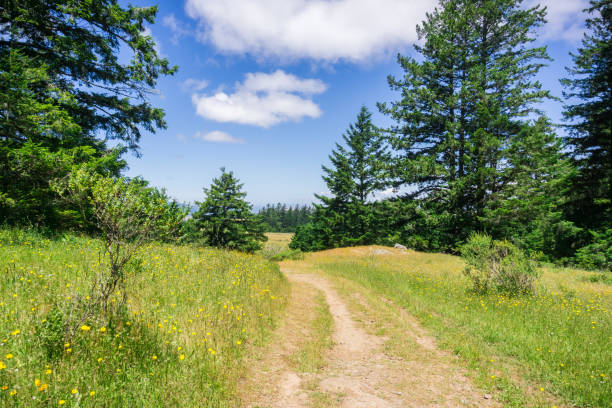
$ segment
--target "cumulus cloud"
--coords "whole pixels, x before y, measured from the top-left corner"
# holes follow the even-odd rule
[[[588,0],[529,0],[526,5],[532,7],[539,4],[547,8],[547,23],[542,27],[541,31],[540,40],[564,40],[572,42],[576,42],[580,40],[584,32],[584,23],[586,15],[581,11],[588,7]]]
[[[186,7],[187,14],[200,22],[200,39],[211,42],[221,51],[240,54],[244,53],[285,58],[310,58],[318,60],[336,61],[341,59],[360,62],[377,55],[394,52],[400,47],[413,43],[417,38],[415,26],[424,18],[426,11],[432,11],[438,0],[334,0],[187,0]]]
[[[302,79],[281,70],[278,70],[270,74],[264,73],[251,73],[247,74],[243,83],[237,83],[233,93],[218,92],[212,95],[200,94],[192,94],[192,101],[196,107],[197,114],[207,119],[222,122],[228,122],[266,127],[289,121],[298,121],[304,117],[316,118],[322,114],[321,110],[311,99],[312,95],[324,92],[327,86],[321,81],[316,79]]]
[[[417,41],[416,26],[423,21],[426,12],[431,12],[438,4],[438,0],[238,0],[187,0],[185,8],[188,15],[199,22],[198,38],[202,41],[210,42],[222,52],[240,54],[248,53],[260,57],[277,57],[281,59],[309,58],[314,60],[334,62],[340,60],[363,62],[375,57],[398,52]],[[580,11],[588,5],[588,0],[526,0],[525,8],[540,4],[548,7],[548,24],[542,29],[541,39],[559,39],[574,41],[581,37],[584,17]]]
[[[185,91],[200,91],[207,87],[208,85],[208,81],[206,80],[200,80],[192,78],[189,78],[182,82],[181,88]]]
[[[229,134],[222,131],[212,131],[207,133],[197,132],[194,137],[208,142],[225,143],[239,144],[243,144],[244,140],[239,138],[235,138],[235,137]]]

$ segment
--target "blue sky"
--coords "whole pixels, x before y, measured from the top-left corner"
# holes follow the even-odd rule
[[[160,2],[157,23],[146,31],[155,39],[161,54],[180,67],[176,75],[158,81],[159,94],[151,97],[152,102],[165,110],[168,128],[153,134],[144,134],[140,144],[142,157],[126,156],[130,167],[126,174],[130,176],[140,175],[184,203],[203,199],[202,188],[209,185],[222,166],[233,171],[243,183],[249,201],[257,206],[270,202],[310,204],[314,193],[325,192],[321,169],[333,147],[364,104],[371,110],[378,126],[389,122],[376,111],[376,102],[395,100],[397,96],[388,89],[387,75],[402,75],[395,59],[397,53],[415,55],[412,46],[416,39],[415,27],[438,2],[431,0],[183,0]],[[547,45],[552,61],[538,76],[545,87],[561,98],[559,79],[565,75],[565,67],[571,65],[570,52],[576,49],[582,36],[586,0],[527,0],[525,5],[544,4],[549,8],[548,24],[538,32],[538,43]],[[541,106],[555,122],[561,122],[562,103],[550,101]],[[148,0],[138,0],[135,5],[152,5]]]

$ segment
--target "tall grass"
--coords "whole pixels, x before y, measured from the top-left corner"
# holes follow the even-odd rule
[[[463,357],[479,370],[483,381],[507,394],[504,398],[510,403],[513,399],[511,383],[516,385],[517,377],[526,376],[528,384],[535,384],[535,392],[549,392],[579,406],[600,407],[612,407],[612,383],[610,379],[612,364],[612,286],[600,283],[589,283],[588,272],[566,269],[549,269],[544,271],[534,296],[510,297],[501,294],[479,295],[470,291],[470,284],[462,274],[463,264],[459,258],[446,255],[409,252],[405,255],[355,257],[353,254],[332,251],[313,255],[309,259],[325,272],[353,280],[392,300],[410,311],[441,340],[441,344]],[[517,372],[509,373],[497,362],[497,355],[513,362]]]
[[[128,280],[128,306],[118,320],[107,327],[97,327],[94,322],[85,322],[74,338],[67,340],[63,335],[62,325],[79,295],[84,296],[88,293],[91,275],[104,264],[98,240],[70,235],[49,239],[32,232],[0,229],[0,266],[3,274],[0,292],[0,406],[148,407],[171,406],[233,406],[234,387],[243,369],[248,350],[264,342],[286,297],[287,283],[276,266],[257,256],[207,249],[159,244],[147,245],[130,266]]]

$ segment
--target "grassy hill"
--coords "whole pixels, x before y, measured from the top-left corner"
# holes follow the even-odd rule
[[[243,370],[249,350],[265,342],[279,312],[284,306],[288,285],[276,266],[259,256],[191,247],[156,244],[148,245],[131,265],[128,280],[128,307],[121,319],[107,328],[84,322],[74,339],[64,339],[62,327],[79,297],[87,295],[92,273],[104,266],[100,242],[94,239],[69,235],[53,239],[20,230],[0,230],[0,265],[3,275],[0,289],[0,406],[78,406],[82,407],[121,406],[158,407],[161,400],[165,406],[233,406],[235,384]]]

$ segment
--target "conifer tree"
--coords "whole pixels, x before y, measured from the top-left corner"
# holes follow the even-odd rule
[[[259,217],[255,216],[251,211],[252,207],[245,199],[246,193],[241,190],[243,186],[231,171],[226,173],[225,168],[221,168],[222,176],[214,179],[209,189],[204,188],[205,198],[204,202],[198,202],[199,208],[193,216],[197,227],[208,245],[221,248],[233,249],[248,252],[253,252],[261,248],[261,242],[265,242],[264,227]]]
[[[486,230],[495,238],[510,240],[540,257],[551,256],[558,258],[570,256],[572,252],[571,246],[579,230],[573,223],[565,219],[562,211],[566,201],[573,169],[568,160],[563,157],[561,150],[561,139],[556,136],[549,121],[542,117],[531,126],[525,126],[518,134],[513,137],[506,153],[506,161],[500,169],[502,188],[490,197],[485,213],[481,220]]]
[[[571,78],[561,80],[565,87],[564,96],[570,99],[564,114],[569,123],[570,135],[565,139],[571,150],[571,157],[578,171],[573,181],[573,186],[569,208],[569,217],[579,225],[589,229],[612,228],[612,2],[608,0],[590,0],[590,6],[586,11],[591,15],[586,21],[587,32],[577,53],[572,55],[574,66],[568,69]]]
[[[393,165],[396,186],[403,185],[408,187],[407,199],[418,200],[421,208],[427,210],[430,218],[425,224],[435,225],[436,233],[442,233],[446,248],[452,248],[473,230],[479,228],[479,220],[484,216],[490,196],[503,188],[503,179],[499,169],[513,136],[532,125],[526,119],[527,115],[536,111],[534,104],[550,96],[533,77],[548,58],[545,47],[530,47],[535,29],[544,22],[545,10],[539,7],[523,9],[520,0],[441,0],[439,5],[416,30],[424,44],[415,48],[422,58],[416,59],[399,55],[398,61],[404,71],[403,78],[388,77],[391,89],[401,93],[400,99],[389,104],[381,103],[378,108],[396,122],[388,131],[388,142],[400,153]]]
[[[297,229],[293,247],[308,250],[370,243],[374,242],[376,233],[371,227],[373,215],[367,202],[374,192],[383,188],[386,182],[386,173],[385,166],[388,154],[378,131],[371,121],[371,114],[366,108],[362,107],[354,124],[350,124],[343,138],[345,146],[337,143],[329,158],[331,163],[331,167],[323,166],[323,179],[332,195],[315,195],[322,203],[316,204],[312,218],[312,225]]]

